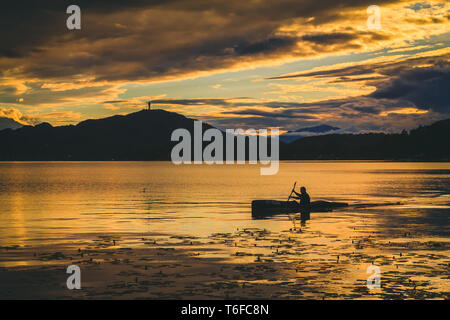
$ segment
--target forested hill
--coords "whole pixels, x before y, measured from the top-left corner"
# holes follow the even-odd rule
[[[293,160],[304,159],[314,159],[383,160],[423,160],[427,161],[442,160],[450,160],[450,119],[440,121],[428,126],[423,126],[413,130],[399,134],[370,133],[364,134],[331,134],[304,138],[293,142],[287,145],[281,145],[281,158]]]
[[[162,110],[144,110],[126,115],[118,115],[101,119],[83,121],[76,125],[54,127],[46,122],[35,126],[25,126],[15,129],[5,129],[0,131],[0,160],[6,161],[27,160],[170,160],[171,149],[177,142],[172,142],[170,138],[173,131],[178,128],[185,128],[193,134],[194,120],[179,114]],[[368,160],[450,160],[450,119],[415,129],[408,133],[396,134],[373,133],[365,134],[330,134],[303,138],[288,144],[280,143],[280,159],[285,160],[317,159]],[[203,130],[213,127],[208,124],[203,123]]]

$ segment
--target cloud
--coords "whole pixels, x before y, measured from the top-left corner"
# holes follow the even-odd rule
[[[373,87],[373,92],[362,96],[373,98],[382,101],[393,101],[397,104],[408,104],[421,109],[434,111],[445,114],[450,114],[450,93],[446,88],[450,87],[450,50],[443,49],[410,58],[400,57],[384,57],[367,61],[354,65],[330,66],[318,68],[315,70],[273,77],[267,80],[300,79],[316,79],[327,80],[330,86],[334,83],[347,83],[357,81],[368,87]],[[373,107],[357,108],[356,111],[375,113],[381,111]]]
[[[273,0],[244,2],[240,0],[201,0],[191,1],[163,0],[148,1],[140,0],[78,0],[82,15],[82,30],[67,31],[65,9],[72,2],[55,0],[36,2],[17,0],[4,4],[0,13],[0,36],[4,44],[0,49],[0,102],[50,121],[52,116],[68,121],[87,117],[87,111],[95,108],[124,112],[128,109],[143,108],[147,99],[162,107],[210,120],[219,125],[251,125],[296,127],[315,122],[335,122],[341,127],[348,127],[348,121],[362,129],[372,127],[370,120],[379,128],[390,130],[404,124],[399,118],[429,121],[447,112],[448,91],[444,90],[448,83],[448,70],[438,64],[450,58],[447,51],[428,56],[417,54],[411,58],[398,54],[353,65],[327,67],[273,77],[269,80],[312,80],[307,84],[294,83],[272,84],[266,99],[226,98],[193,99],[156,97],[140,92],[133,98],[126,94],[125,85],[191,78],[214,73],[277,65],[302,59],[371,52],[383,49],[393,52],[399,48],[413,47],[421,40],[448,34],[449,4],[430,1],[419,3],[413,1],[381,0],[376,3],[382,9],[382,30],[371,31],[366,28],[366,7],[374,3],[369,0],[324,1],[306,0]],[[426,114],[402,114],[389,112],[403,108],[420,108],[430,112]],[[316,98],[307,100],[304,94],[308,89]],[[328,100],[319,95],[328,91]],[[430,76],[422,84],[419,78]],[[69,113],[74,106],[80,109]]]
[[[370,80],[386,79],[399,73],[410,69],[413,67],[419,67],[427,65],[434,65],[438,66],[444,63],[450,59],[450,51],[447,47],[446,49],[432,50],[428,52],[411,57],[407,57],[400,55],[389,56],[371,59],[358,63],[344,63],[340,65],[334,65],[316,68],[309,71],[287,74],[268,78],[265,80],[302,79],[323,79],[325,78],[332,79],[336,82],[360,81],[366,77]]]
[[[74,80],[78,77],[90,77],[96,81],[144,81],[169,79],[193,76],[235,68],[248,68],[258,64],[274,63],[280,61],[358,49],[365,50],[392,43],[402,43],[411,39],[411,32],[402,32],[400,28],[389,28],[379,31],[368,31],[365,26],[367,15],[365,10],[372,1],[348,0],[336,5],[335,1],[294,0],[250,2],[244,5],[241,0],[156,1],[125,1],[81,0],[77,2],[82,11],[82,30],[68,31],[65,25],[66,14],[64,1],[50,1],[35,3],[19,1],[6,3],[0,14],[0,20],[3,24],[16,26],[13,34],[8,28],[0,28],[0,36],[6,45],[0,51],[0,69],[28,78]],[[414,34],[415,39],[437,33],[444,33],[446,28],[424,26],[420,23],[407,21],[398,11],[411,11],[410,19],[420,18],[427,19],[431,16],[425,11],[405,8],[403,1],[381,0],[377,4],[383,8],[383,23],[388,26],[408,26],[419,31]],[[432,10],[435,24],[445,25],[447,21],[445,17],[446,8],[435,6],[427,10]]]
[[[39,120],[30,116],[23,115],[18,109],[12,108],[13,107],[9,108],[0,107],[0,117],[4,117],[12,119],[19,123],[20,123],[24,125],[33,125],[39,122]]]
[[[259,109],[241,109],[233,111],[224,112],[224,114],[242,115],[247,116],[259,116],[267,118],[275,118],[282,119],[280,118],[297,119],[317,119],[317,117],[313,115],[299,114],[294,110],[270,111],[263,111]]]
[[[15,83],[7,83],[3,84],[0,82],[0,103],[14,104],[18,107],[19,97],[24,100],[21,104],[26,103],[26,105],[36,107],[60,107],[72,105],[85,105],[95,103],[99,103],[104,100],[109,99],[115,99],[120,94],[127,90],[120,88],[120,85],[103,83],[91,83],[83,82],[83,84],[73,83],[66,85],[62,83],[57,84],[38,80],[33,80],[22,83],[26,86],[26,90],[19,94]]]
[[[50,119],[58,119],[58,123],[61,124],[72,123],[75,121],[80,121],[82,117],[81,113],[77,112],[69,111],[66,111],[62,112],[58,112],[42,113],[37,115],[39,119],[39,122],[46,121]]]
[[[232,99],[213,98],[207,99],[202,98],[198,98],[196,99],[158,99],[152,100],[153,105],[154,104],[158,104],[179,105],[187,106],[192,105],[228,105]],[[241,98],[236,98],[239,99]]]
[[[409,70],[404,70],[387,81],[382,82],[377,85],[377,90],[370,95],[375,98],[398,99],[409,101],[421,109],[432,110],[443,113],[450,114],[450,92],[448,88],[450,88],[450,63],[447,61],[443,61],[431,67],[419,67]]]
[[[373,90],[367,94],[305,102],[293,102],[274,100],[249,99],[236,101],[232,99],[198,99],[177,101],[172,99],[173,104],[179,103],[185,105],[208,105],[211,111],[199,113],[199,117],[216,125],[248,128],[256,126],[263,127],[280,127],[286,130],[294,130],[301,127],[321,124],[325,123],[342,128],[341,132],[365,132],[373,130],[383,132],[396,132],[446,118],[450,115],[450,96],[446,88],[450,87],[449,73],[448,50],[439,50],[413,57],[378,58],[352,66],[344,65],[322,67],[316,70],[295,74],[295,78],[318,79],[331,83],[344,82],[346,78],[372,86]],[[309,90],[314,84],[308,83],[290,84],[289,90]]]
[[[358,38],[358,35],[354,33],[346,33],[338,32],[336,33],[327,33],[305,35],[300,38],[304,41],[312,42],[318,44],[325,44],[323,45],[333,44],[352,41]]]

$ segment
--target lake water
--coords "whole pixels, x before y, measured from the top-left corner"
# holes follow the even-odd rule
[[[378,222],[381,228],[397,228],[396,223],[402,223],[407,213],[421,226],[421,230],[432,235],[449,235],[448,221],[450,209],[450,163],[329,162],[282,162],[278,175],[264,176],[259,175],[259,166],[252,165],[212,166],[204,165],[176,166],[168,162],[126,162],[24,163],[0,163],[0,244],[24,244],[30,241],[55,241],[65,237],[87,233],[144,232],[155,231],[169,234],[206,235],[212,232],[229,232],[239,227],[258,227],[279,229],[290,223],[286,216],[265,220],[252,220],[250,206],[252,199],[286,199],[294,182],[306,186],[312,200],[322,199],[364,204],[376,204],[402,202],[403,206],[393,206],[388,208],[392,213],[387,215],[385,207],[375,211],[379,212]],[[335,213],[314,214],[310,224],[315,224]],[[356,217],[358,212],[352,211]]]
[[[302,225],[302,234],[296,234],[309,251],[311,259],[333,259],[341,253],[341,261],[355,253],[354,244],[372,236],[383,244],[372,245],[365,254],[381,259],[399,248],[386,248],[387,243],[404,241],[403,236],[408,233],[419,246],[414,253],[420,262],[420,250],[426,250],[428,244],[440,246],[441,257],[435,263],[444,265],[450,262],[448,247],[450,234],[450,163],[430,163],[301,161],[297,162],[281,162],[278,175],[260,176],[260,165],[186,165],[176,166],[169,162],[28,162],[0,163],[0,247],[14,246],[27,247],[61,244],[78,244],[96,235],[120,236],[121,243],[133,247],[142,246],[140,238],[150,235],[157,235],[162,239],[177,236],[207,239],[217,234],[231,234],[246,228],[264,229],[276,234],[292,231],[293,224],[287,215],[279,215],[266,219],[251,219],[251,201],[255,199],[269,199],[286,200],[294,183],[306,186],[312,200],[348,201],[351,207],[333,212],[311,214],[311,219]],[[449,292],[448,279],[444,273],[430,288],[436,292]],[[0,266],[12,266],[32,263],[24,258],[11,261],[0,261]],[[230,259],[238,259],[225,249],[215,253],[218,257],[224,257],[229,253]],[[260,249],[260,255],[269,255],[268,250]],[[430,283],[432,274],[421,277]],[[357,268],[362,269],[363,264],[348,264]]]

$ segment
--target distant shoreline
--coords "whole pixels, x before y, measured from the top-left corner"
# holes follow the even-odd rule
[[[84,121],[75,126],[54,127],[45,123],[32,127],[26,126],[16,130],[8,129],[0,130],[0,161],[170,161],[173,147],[177,144],[171,138],[173,132],[181,127],[193,135],[195,120],[176,113],[160,110],[144,111],[101,119]],[[306,137],[287,143],[279,142],[279,160],[370,161],[418,162],[450,162],[450,150],[447,146],[450,133],[450,119],[435,122],[431,125],[419,127],[411,131],[398,134],[369,133],[361,134],[330,134]],[[250,139],[245,139],[246,158],[248,160]],[[229,151],[223,146],[222,160],[226,158]],[[202,132],[214,127],[204,122]],[[203,148],[207,146],[207,141],[203,140]],[[234,152],[232,157],[236,157]]]

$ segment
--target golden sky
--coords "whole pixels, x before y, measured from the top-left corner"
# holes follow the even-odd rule
[[[81,30],[68,30],[66,25],[68,1],[27,2],[18,0],[4,5],[0,14],[2,46],[0,52],[0,117],[9,117],[27,125],[45,121],[55,125],[75,124],[85,119],[128,113],[144,108],[147,100],[153,100],[153,106],[203,120],[222,128],[261,128],[276,127],[286,130],[326,123],[341,128],[344,132],[396,131],[450,117],[450,69],[449,62],[450,48],[450,4],[444,1],[354,1],[272,0],[128,1],[83,0],[76,3],[81,9]],[[371,4],[380,8],[380,29],[369,28],[367,21],[371,14],[366,11]]]

